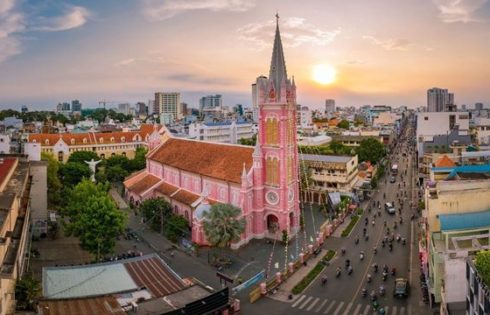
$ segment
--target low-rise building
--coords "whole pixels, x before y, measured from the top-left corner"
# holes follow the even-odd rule
[[[303,199],[313,200],[315,202],[321,203],[322,197],[326,197],[329,192],[334,192],[351,193],[357,180],[358,170],[358,159],[357,155],[353,156],[337,156],[323,155],[301,154],[299,156],[301,165],[305,165],[308,169],[302,171],[309,171],[311,179],[311,187],[303,188]],[[307,198],[306,194],[311,194]]]
[[[466,304],[466,315],[473,315],[490,314],[490,289],[486,283],[485,283],[481,274],[476,267],[475,263],[473,258],[468,258],[466,262],[466,270],[465,274],[466,276]]]
[[[361,141],[365,139],[373,138],[376,139],[382,143],[383,143],[383,137],[380,137],[378,132],[378,136],[372,136],[352,135],[336,135],[332,136],[332,140],[335,141],[339,142],[344,145],[347,146],[352,147],[356,147],[360,146]]]
[[[51,153],[61,162],[66,162],[73,152],[82,151],[91,151],[96,153],[102,159],[117,155],[123,155],[133,159],[137,148],[144,147],[151,149],[159,145],[168,135],[166,128],[160,125],[155,125],[145,124],[140,126],[140,130],[134,131],[100,132],[72,133],[54,134],[47,133],[35,134],[28,134],[26,141],[28,143],[36,143],[41,144],[41,151]],[[24,146],[24,154],[31,155],[31,146]]]
[[[8,155],[0,155],[0,249],[0,315],[9,314],[13,314],[15,310],[15,282],[22,277],[25,267],[25,260],[29,239],[30,201],[32,179],[29,162],[24,156]]]
[[[252,122],[244,121],[224,121],[222,122],[215,122],[193,123],[189,125],[189,138],[198,140],[214,142],[229,143],[237,144],[240,139],[248,139],[252,138],[254,134]]]
[[[485,244],[480,244],[479,240],[483,234],[487,234],[486,241],[490,232],[490,165],[468,165],[448,167],[432,168],[430,178],[425,191],[425,199],[426,211],[424,211],[422,229],[427,237],[420,242],[422,265],[426,277],[432,302],[447,304],[463,302],[466,294],[459,284],[464,281],[464,274],[465,258],[473,251]]]

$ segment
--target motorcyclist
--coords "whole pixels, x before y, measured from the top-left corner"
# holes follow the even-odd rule
[[[377,253],[377,249],[376,246],[374,247],[373,248],[373,252],[376,256]]]
[[[385,292],[385,287],[382,285],[380,285],[379,290],[379,294],[382,296],[384,296]]]
[[[396,272],[396,268],[394,266],[391,271],[392,276],[395,276]]]
[[[346,249],[343,247],[342,246],[341,251],[341,252],[343,256],[346,252]]]
[[[349,275],[352,274],[353,270],[353,268],[350,264],[348,267],[348,273]]]
[[[337,267],[336,271],[336,275],[338,278],[341,274],[341,268],[339,267]]]
[[[368,219],[369,218],[365,217],[365,225],[368,225]]]
[[[375,262],[373,265],[374,272],[377,273],[378,271],[378,266]]]
[[[322,285],[325,285],[327,283],[328,279],[328,278],[325,274],[322,278]]]
[[[372,280],[372,278],[371,274],[368,274],[367,277],[367,281],[369,284]]]
[[[367,290],[368,289],[364,288],[362,290],[362,295],[363,297],[367,296]]]
[[[363,260],[364,258],[364,251],[361,251],[360,254],[360,260]]]

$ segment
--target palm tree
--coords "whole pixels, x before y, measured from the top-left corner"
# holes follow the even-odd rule
[[[241,209],[229,204],[216,203],[212,205],[209,211],[204,214],[205,221],[204,222],[204,232],[209,243],[213,246],[222,248],[229,247],[231,243],[235,242],[240,240],[241,234],[245,231],[246,222],[244,218],[238,218],[241,213]]]

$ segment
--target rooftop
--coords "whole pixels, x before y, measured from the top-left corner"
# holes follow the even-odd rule
[[[155,254],[152,254],[143,256],[122,260],[87,265],[56,267],[47,267],[43,268],[43,297],[51,299],[66,299],[98,296],[125,292],[136,291],[142,288],[145,288],[150,291],[153,297],[158,297],[182,290],[185,286],[184,282],[176,273],[172,271],[162,259]]]
[[[490,210],[485,211],[464,213],[450,214],[440,214],[439,217],[441,227],[441,231],[458,230],[468,230],[482,228],[490,226]]]
[[[9,173],[10,173],[15,166],[16,162],[17,162],[17,158],[1,158],[0,156],[0,191],[2,190],[1,188],[5,183],[5,182],[8,178]]]
[[[41,300],[38,305],[38,315],[79,315],[86,314],[109,315],[126,315],[122,308],[114,296],[103,296],[101,297],[72,299],[66,300]]]
[[[300,154],[299,156],[301,161],[315,161],[331,163],[342,163],[344,164],[350,161],[353,157],[351,156],[347,156],[327,155],[322,155],[304,154]]]
[[[252,167],[252,155],[255,147],[207,142],[184,139],[170,138],[148,155],[148,159],[185,171],[200,175],[241,184],[241,176],[244,164],[248,170]]]

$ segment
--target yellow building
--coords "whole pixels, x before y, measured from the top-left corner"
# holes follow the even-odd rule
[[[168,137],[168,132],[164,126],[158,125],[142,124],[140,129],[135,131],[101,132],[75,133],[53,134],[42,133],[38,134],[28,134],[27,143],[37,143],[41,144],[41,152],[47,152],[51,153],[61,162],[66,162],[73,152],[82,151],[91,151],[96,153],[102,159],[117,155],[121,155],[126,156],[131,159],[134,158],[136,149],[140,147],[145,147],[151,150],[157,146]],[[31,146],[26,146],[26,151],[30,150]],[[24,154],[30,155],[31,151]]]

